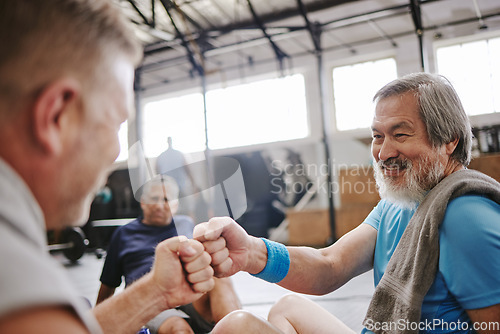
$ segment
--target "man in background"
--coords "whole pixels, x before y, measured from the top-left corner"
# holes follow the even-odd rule
[[[180,235],[192,238],[194,223],[189,216],[175,214],[178,204],[179,189],[174,179],[168,176],[161,176],[161,178],[152,180],[143,186],[140,202],[143,216],[138,218],[116,230],[111,238],[101,276],[101,285],[97,300],[97,304],[112,296],[116,288],[121,285],[123,276],[127,288],[151,270],[154,259],[154,247],[163,240]],[[207,333],[211,331],[215,323],[231,312],[241,308],[238,298],[233,288],[230,278],[215,279],[215,285],[213,289],[191,304],[183,305],[174,310],[166,310],[146,324],[152,334],[193,333]]]
[[[172,137],[167,137],[167,149],[158,156],[156,162],[156,170],[158,174],[164,175],[168,175],[174,178],[179,186],[180,194],[179,196],[180,202],[179,212],[195,217],[195,206],[196,204],[194,198],[190,196],[193,195],[199,190],[183,153],[173,147],[173,142]],[[195,195],[199,196],[201,195],[197,194]]]

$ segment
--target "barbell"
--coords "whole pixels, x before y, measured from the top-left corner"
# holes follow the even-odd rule
[[[82,257],[89,244],[89,240],[86,238],[84,233],[82,229],[78,227],[68,227],[62,231],[58,241],[58,243],[47,245],[50,252],[62,251],[65,257],[71,261],[71,262],[75,262]]]

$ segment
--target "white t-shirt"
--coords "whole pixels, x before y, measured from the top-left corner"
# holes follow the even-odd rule
[[[84,300],[78,296],[61,265],[51,257],[48,251],[43,213],[28,187],[15,171],[0,158],[0,317],[7,316],[12,312],[31,307],[61,305],[70,306],[81,319],[91,333],[103,333],[89,309],[85,305]]]

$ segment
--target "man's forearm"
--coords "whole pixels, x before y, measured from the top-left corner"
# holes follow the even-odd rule
[[[167,304],[163,296],[150,286],[148,276],[147,275],[136,282],[121,293],[113,297],[106,300],[95,307],[93,311],[105,334],[110,333],[137,333],[141,327],[167,307]]]
[[[322,277],[328,277],[332,275],[330,263],[320,250],[308,247],[287,247],[290,257],[290,265],[288,273],[284,279],[277,284],[295,292],[315,294],[321,294],[329,292],[324,290],[328,285],[323,283]],[[253,274],[257,274],[263,271],[267,264],[268,258],[268,253],[266,245],[260,238],[250,237],[251,242],[249,248],[250,251],[247,264],[243,270]],[[286,259],[275,258],[270,261],[283,261]]]
[[[278,284],[287,289],[300,293],[304,293],[318,295],[326,294],[334,290],[332,284],[335,280],[335,272],[333,269],[329,258],[325,257],[320,250],[308,247],[287,247],[290,255],[290,267],[287,276]]]
[[[366,224],[362,224],[345,235],[334,244],[322,249],[316,249],[308,247],[288,247],[291,263],[288,274],[279,284],[280,285],[295,292],[319,295],[325,294],[334,291],[354,277],[372,268],[377,232],[374,228]]]

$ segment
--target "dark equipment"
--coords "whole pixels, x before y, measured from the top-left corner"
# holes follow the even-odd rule
[[[56,232],[49,232],[49,243],[48,248],[50,252],[62,251],[65,257],[73,263],[77,261],[82,257],[86,250],[89,242],[81,228],[77,227],[68,227],[62,231],[56,238]],[[50,243],[50,239],[52,239],[57,243]]]

